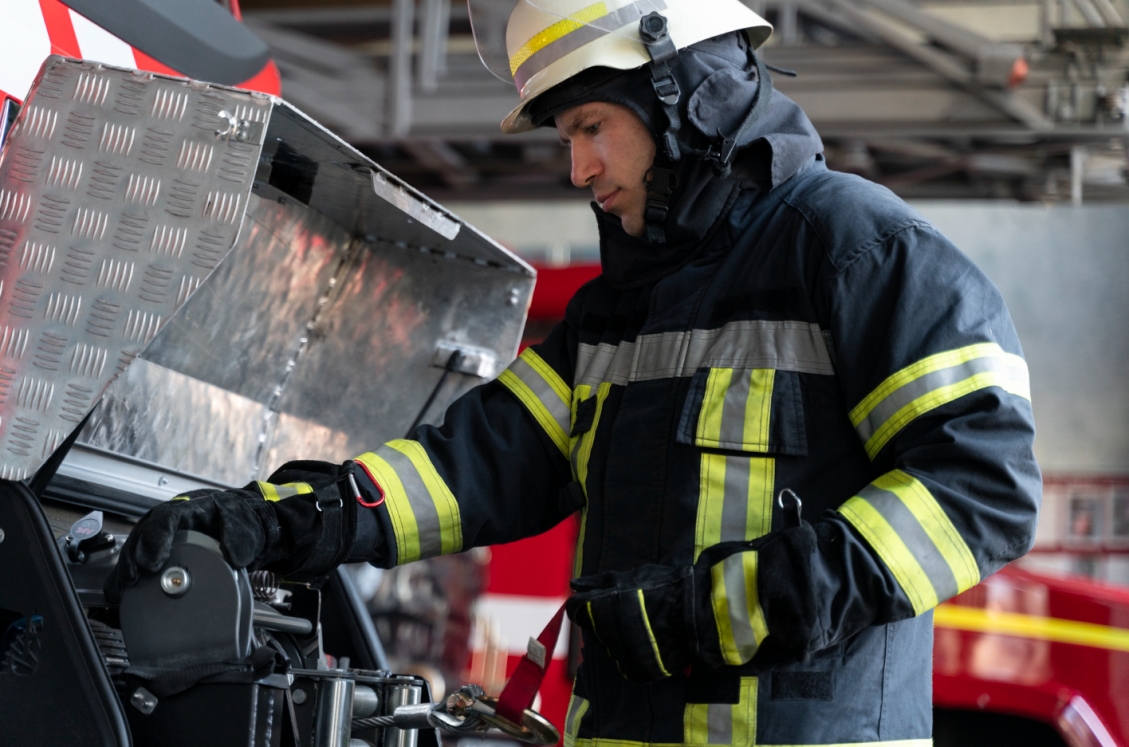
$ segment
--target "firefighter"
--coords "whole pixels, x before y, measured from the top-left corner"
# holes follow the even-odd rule
[[[604,273],[577,292],[562,323],[498,377],[454,402],[440,427],[425,426],[341,465],[297,461],[244,491],[204,491],[156,508],[132,532],[107,590],[109,595],[163,564],[176,529],[195,528],[218,535],[232,563],[310,579],[348,558],[389,566],[536,534],[583,510],[569,615],[584,631],[584,651],[565,726],[569,746],[931,744],[932,609],[1030,549],[1041,495],[1026,363],[1006,307],[992,282],[920,215],[879,185],[827,169],[820,139],[799,107],[773,88],[771,74],[757,51],[772,29],[738,0],[648,0],[621,5],[574,0],[471,1],[472,21],[484,62],[516,83],[522,101],[501,125],[507,133],[553,126],[571,150],[573,182],[592,191]],[[486,24],[508,18],[504,35]]]

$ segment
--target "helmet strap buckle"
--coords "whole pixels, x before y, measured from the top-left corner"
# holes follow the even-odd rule
[[[653,165],[643,177],[647,188],[647,197],[644,215],[646,238],[649,243],[666,243],[664,226],[669,210],[669,198],[677,186],[677,174],[673,169]]]

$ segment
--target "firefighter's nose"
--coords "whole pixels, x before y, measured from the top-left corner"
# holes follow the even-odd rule
[[[571,151],[571,180],[575,187],[583,188],[591,186],[593,181],[602,171],[602,163],[594,148],[584,143],[573,143]]]

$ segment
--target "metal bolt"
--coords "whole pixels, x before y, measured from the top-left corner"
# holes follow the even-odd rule
[[[157,485],[161,487],[168,485],[169,481],[167,477],[162,476],[158,478]]]
[[[130,703],[141,712],[147,715],[151,713],[155,710],[157,703],[157,699],[153,694],[143,687],[139,687],[132,695],[130,699]]]
[[[511,306],[515,306],[518,304],[520,297],[520,289],[515,287],[510,290],[510,294],[507,300],[507,305]]]
[[[168,595],[174,597],[183,595],[188,591],[191,585],[191,577],[186,569],[178,566],[174,566],[165,570],[160,577],[160,582],[162,590]]]
[[[293,690],[292,694],[293,702],[297,705],[302,705],[307,701],[308,697],[306,691],[300,688],[298,688]]]

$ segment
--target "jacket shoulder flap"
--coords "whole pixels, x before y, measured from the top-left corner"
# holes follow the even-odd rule
[[[823,169],[815,169],[785,186],[782,200],[803,215],[819,238],[828,260],[836,271],[842,271],[855,260],[907,228],[919,227],[933,229],[927,219],[885,187],[857,176]]]

